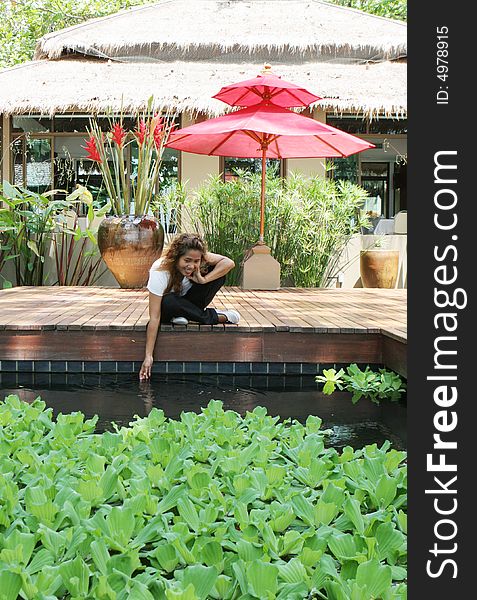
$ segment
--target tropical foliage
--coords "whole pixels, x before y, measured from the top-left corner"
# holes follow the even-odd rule
[[[0,66],[8,66],[27,61],[32,59],[35,47],[39,38],[48,33],[81,23],[89,19],[95,18],[112,14],[120,10],[143,4],[150,4],[152,0],[3,0],[0,4],[0,34],[3,42],[0,48]]]
[[[363,189],[349,182],[332,180],[317,176],[312,178],[296,173],[282,179],[268,175],[266,184],[267,194],[265,209],[265,241],[280,264],[283,283],[300,287],[325,287],[336,273],[339,256],[351,236],[359,232],[366,221],[358,211],[368,194]],[[211,177],[185,205],[188,213],[187,220],[191,220],[196,230],[202,231],[212,251],[229,256],[234,260],[237,266],[229,275],[229,285],[238,285],[241,275],[241,264],[247,250],[258,241],[259,228],[261,175],[241,172],[238,179],[224,182],[218,177]]]
[[[407,17],[407,0],[329,0],[331,3],[352,8],[361,10],[379,16],[406,21]]]
[[[40,194],[9,183],[5,180],[0,188],[0,271],[3,282],[2,287],[10,287],[14,285],[40,286],[49,283],[63,285],[92,285],[101,274],[101,258],[98,251],[93,226],[95,219],[104,215],[104,209],[94,209],[92,195],[80,185],[71,195],[61,190],[53,190]],[[85,225],[81,226],[77,214],[78,206],[84,204],[88,207]],[[56,272],[49,273],[45,271],[46,259],[50,254],[53,258],[52,265]],[[12,280],[5,278],[5,268],[12,264]]]
[[[323,391],[326,394],[331,394],[337,389],[352,392],[352,400],[353,404],[357,403],[361,398],[368,398],[378,405],[382,399],[388,399],[392,401],[396,401],[400,399],[402,394],[406,389],[406,385],[398,374],[383,368],[377,370],[373,370],[367,365],[363,371],[354,363],[346,367],[346,371],[342,369],[337,370],[332,368],[327,370],[323,369],[323,375],[316,376],[316,381],[324,384]]]
[[[59,414],[55,420],[40,398],[29,405],[10,395],[0,405],[0,587],[4,600],[44,598],[89,598],[97,600],[190,600],[221,599],[302,600],[307,597],[328,600],[404,600],[406,596],[406,453],[390,448],[389,441],[379,448],[374,444],[358,450],[346,446],[341,454],[326,445],[327,436],[318,417],[310,416],[304,425],[268,416],[264,408],[257,408],[243,417],[232,411],[224,411],[221,402],[213,401],[199,413],[183,413],[178,421],[166,419],[162,411],[154,408],[146,418],[137,418],[130,426],[94,435],[97,417],[85,421],[83,413]]]

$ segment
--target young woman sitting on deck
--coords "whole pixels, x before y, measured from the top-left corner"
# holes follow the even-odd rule
[[[153,361],[153,352],[161,322],[186,325],[190,320],[200,324],[239,323],[240,314],[234,310],[218,310],[207,307],[225,281],[225,276],[235,265],[234,261],[227,257],[207,251],[205,242],[199,235],[185,233],[177,236],[172,242],[164,256],[155,262],[151,268],[147,287],[149,291],[149,322],[147,328],[145,355],[139,374],[141,380],[150,378]]]

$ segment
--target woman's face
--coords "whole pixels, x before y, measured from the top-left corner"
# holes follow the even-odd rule
[[[199,269],[202,257],[202,253],[198,250],[188,250],[185,254],[180,257],[178,261],[176,266],[178,270],[183,276],[190,277],[194,271]]]

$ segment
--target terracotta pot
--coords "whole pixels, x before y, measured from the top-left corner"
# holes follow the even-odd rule
[[[142,288],[147,284],[149,269],[154,261],[160,258],[164,243],[164,230],[159,221],[153,216],[136,217],[132,216],[111,216],[104,219],[100,224],[98,230],[98,245],[103,259],[107,266],[118,282],[121,288]]]
[[[370,250],[364,250],[360,252],[360,274],[363,287],[368,288],[394,288],[398,277],[399,257],[399,250],[394,250],[372,249]]]

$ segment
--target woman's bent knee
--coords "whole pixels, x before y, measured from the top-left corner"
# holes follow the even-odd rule
[[[161,307],[161,312],[163,315],[167,315],[171,313],[175,310],[178,305],[178,296],[174,293],[169,293],[164,295],[162,300]]]

